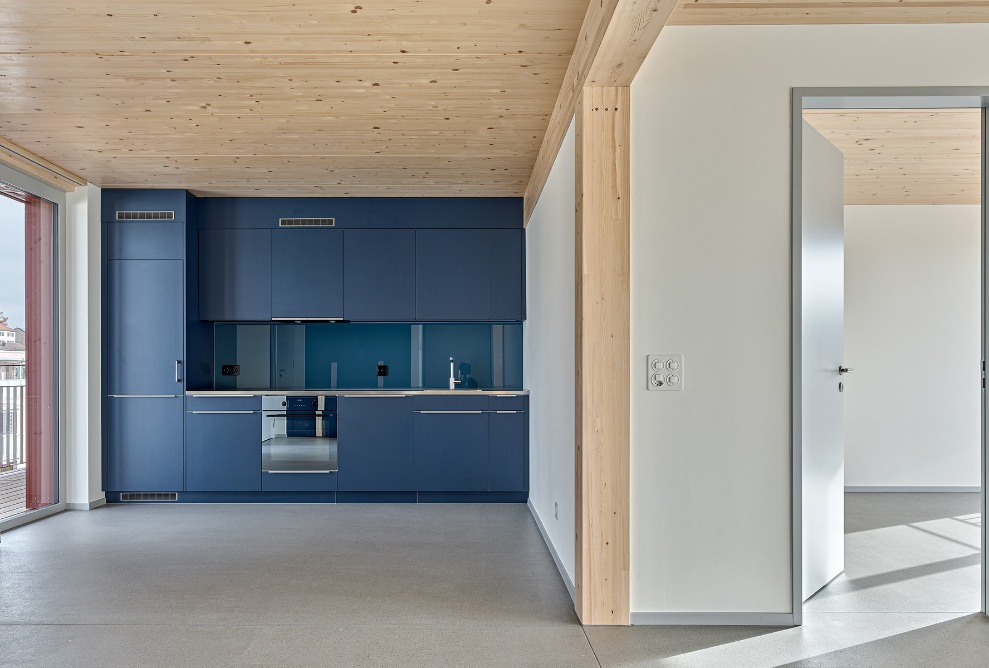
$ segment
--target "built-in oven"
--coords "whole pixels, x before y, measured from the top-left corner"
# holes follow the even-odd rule
[[[322,474],[336,472],[338,468],[336,396],[318,395],[290,396],[282,395],[269,395],[262,398],[262,471],[266,473],[305,473]]]

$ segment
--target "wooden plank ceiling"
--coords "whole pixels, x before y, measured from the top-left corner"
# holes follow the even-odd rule
[[[588,0],[361,0],[346,4],[319,0],[173,0],[155,3],[139,0],[0,0],[0,135],[101,186],[186,188],[207,195],[441,196],[521,196],[525,191],[588,6]],[[943,22],[989,20],[989,0],[762,0],[685,0],[669,19],[672,24],[752,23]]]
[[[684,0],[669,21],[670,25],[765,24],[849,24],[872,23],[886,24],[907,23],[957,23],[989,21],[989,1],[984,0],[725,0]]]
[[[102,186],[187,188],[206,195],[447,196],[520,196],[524,192],[589,0],[403,0],[388,2],[328,3],[323,0],[174,0],[153,3],[136,0],[2,0],[0,19],[0,135]]]
[[[861,110],[839,111],[822,110],[804,111],[805,119],[845,154],[845,204],[978,204],[981,200],[981,113],[979,109],[956,110]]]

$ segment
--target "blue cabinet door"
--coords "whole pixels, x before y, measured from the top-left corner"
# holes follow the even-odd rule
[[[496,411],[488,414],[489,420],[489,451],[490,491],[527,491],[528,454],[526,445],[527,439],[527,426],[526,413],[522,411]]]
[[[416,230],[416,321],[482,321],[488,319],[488,253],[486,248],[487,230],[447,229]]]
[[[337,490],[342,491],[415,491],[415,479],[413,469],[412,397],[397,396],[341,397],[338,402],[338,457]]]
[[[415,319],[415,232],[411,230],[358,230],[352,229],[345,232],[344,256],[344,318],[353,321],[410,321]]]
[[[268,321],[271,317],[271,230],[257,229],[211,229],[199,231],[199,248],[199,319],[209,321]]]
[[[271,318],[343,318],[343,262],[344,234],[342,230],[324,229],[275,229],[271,233]]]
[[[525,319],[524,298],[525,294],[524,275],[524,234],[522,230],[509,229],[505,230],[488,230],[488,240],[486,246],[488,253],[488,286],[489,304],[488,319],[498,321],[519,321]]]
[[[170,492],[183,491],[183,397],[148,398],[140,397],[107,397],[106,401],[105,449],[106,487],[107,491]]]
[[[191,491],[216,492],[261,490],[261,415],[257,412],[233,412],[190,412],[186,414],[186,490]]]
[[[106,266],[107,295],[106,312],[107,393],[111,395],[180,395],[183,391],[184,327],[183,264],[182,260],[108,260]]]
[[[104,227],[106,239],[106,258],[111,259],[185,259],[186,238],[185,240],[186,225],[173,222],[146,222],[136,222],[106,223]]]
[[[423,411],[415,413],[414,422],[416,487],[418,491],[485,491],[489,489],[488,466],[488,414],[481,411],[443,412],[431,412]]]
[[[477,229],[416,230],[416,319],[420,321],[515,321],[524,319],[524,239],[522,230],[508,229],[487,230]]]

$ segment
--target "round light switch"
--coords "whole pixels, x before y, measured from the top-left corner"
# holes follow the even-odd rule
[[[671,359],[667,361],[666,366],[667,369],[674,372],[680,370],[680,363],[675,359]]]
[[[679,385],[681,380],[679,376],[675,374],[669,374],[666,379],[669,385],[674,386]]]

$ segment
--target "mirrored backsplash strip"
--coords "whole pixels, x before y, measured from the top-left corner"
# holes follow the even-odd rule
[[[450,357],[454,357],[454,376],[462,381],[457,388],[496,389],[522,389],[522,323],[494,324],[309,323],[236,324],[216,323],[214,327],[214,388],[219,390],[326,389],[404,389],[408,388],[441,389],[449,387]],[[387,375],[378,375],[381,366],[386,368]]]

